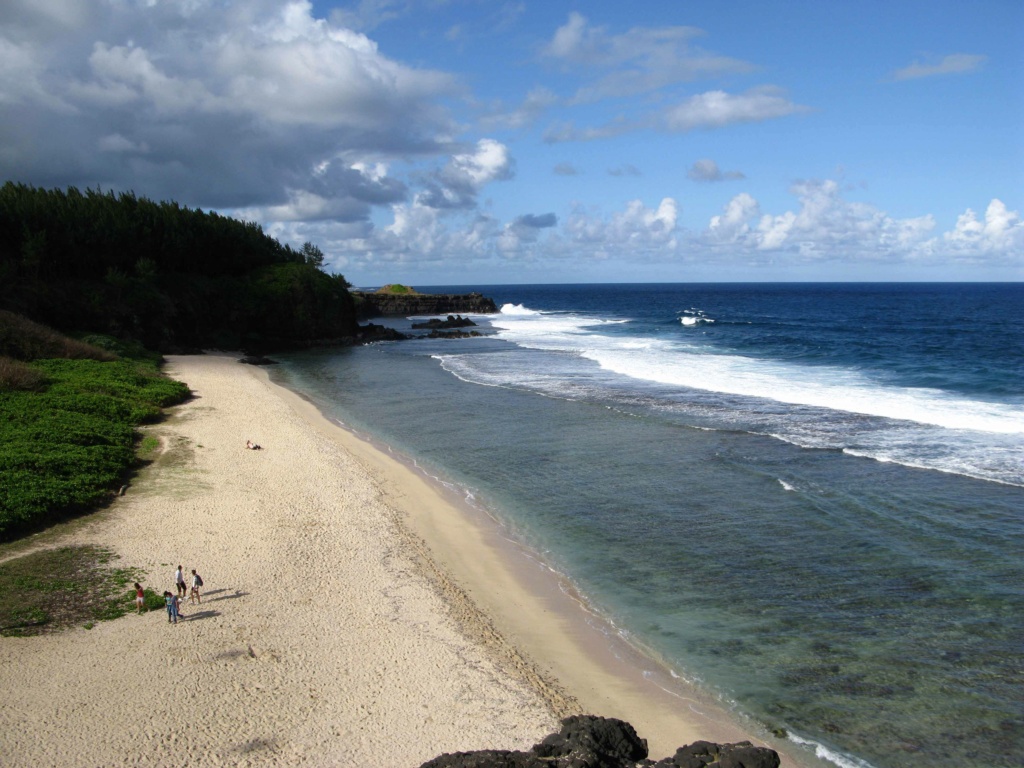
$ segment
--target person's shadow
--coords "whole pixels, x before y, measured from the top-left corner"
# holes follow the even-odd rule
[[[237,590],[230,594],[222,594],[228,592],[229,590],[225,588],[207,591],[203,595],[203,599],[209,602],[213,602],[228,599],[235,599],[246,596],[250,593]],[[215,597],[209,597],[212,595],[219,595]]]
[[[211,610],[204,610],[195,612],[181,613],[180,618],[184,621],[192,621],[204,619],[221,615],[221,611]]]

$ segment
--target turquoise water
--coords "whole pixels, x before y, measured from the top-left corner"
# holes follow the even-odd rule
[[[475,287],[504,305],[501,315],[479,319],[484,339],[414,341],[289,356],[274,377],[315,400],[328,414],[416,459],[427,471],[455,484],[561,572],[630,638],[743,714],[770,728],[783,727],[806,749],[842,766],[1021,766],[1024,753],[1024,564],[1024,289],[1020,286],[529,286]]]

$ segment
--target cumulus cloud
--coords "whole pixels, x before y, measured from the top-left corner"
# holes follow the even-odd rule
[[[1018,260],[1024,262],[1024,225],[1018,212],[1008,210],[1005,204],[999,199],[993,199],[988,206],[983,220],[979,220],[975,212],[969,208],[959,217],[954,229],[944,234],[943,241],[956,254],[977,254],[1008,253],[1015,254]]]
[[[435,174],[425,190],[418,195],[418,203],[433,208],[469,208],[475,206],[478,193],[485,185],[493,181],[510,179],[514,176],[515,165],[506,146],[494,139],[481,139],[477,144],[474,152],[454,155],[442,170]]]
[[[1014,266],[1024,264],[1024,224],[1018,212],[1009,210],[1001,200],[992,199],[982,220],[970,209],[960,216],[954,228],[940,235],[935,234],[936,222],[932,215],[898,219],[869,204],[846,200],[837,181],[797,181],[790,190],[798,198],[799,208],[776,214],[764,213],[755,199],[745,192],[735,196],[696,238],[693,245],[757,260],[760,254],[774,259],[779,254],[790,254],[796,263],[823,261],[935,264],[948,262]]]
[[[104,186],[226,210],[256,206],[356,210],[356,202],[370,203],[374,195],[391,202],[400,191],[398,182],[369,183],[363,175],[350,172],[355,163],[443,154],[455,127],[439,100],[458,92],[458,84],[446,73],[410,67],[384,56],[367,36],[314,16],[311,4],[304,1],[254,0],[244,3],[115,3],[103,0],[73,2],[13,0],[0,19],[0,103],[6,106],[0,134],[0,176],[42,185]],[[317,175],[325,163],[341,172]]]
[[[982,67],[989,57],[983,55],[967,54],[958,53],[945,56],[939,61],[931,63],[923,63],[916,61],[911,64],[892,73],[890,79],[899,81],[904,80],[943,75],[965,73],[976,71]]]
[[[665,197],[656,208],[650,208],[639,200],[629,201],[623,210],[606,217],[577,209],[569,216],[562,233],[568,244],[579,254],[606,258],[613,254],[628,260],[638,257],[647,257],[653,253],[671,254],[677,246],[677,224],[679,213],[678,203],[672,198]]]
[[[606,28],[591,25],[585,17],[573,11],[565,24],[557,29],[553,37],[542,50],[543,57],[597,78],[578,90],[572,101],[576,103],[588,103],[607,98],[637,95],[702,77],[750,71],[752,67],[747,62],[706,52],[694,47],[691,41],[705,34],[701,29],[685,26],[635,27],[621,34],[612,34]]]
[[[750,90],[742,94],[731,94],[718,90],[698,94],[667,110],[664,115],[664,125],[668,130],[684,132],[696,129],[712,129],[738,123],[758,122],[808,111],[807,107],[799,105],[786,98],[782,90],[770,85]]]
[[[687,170],[687,177],[693,181],[704,182],[715,182],[729,180],[738,180],[746,178],[742,172],[734,171],[723,172],[714,160],[705,158],[695,161],[693,165]]]
[[[673,198],[665,198],[654,207],[635,199],[610,213],[576,204],[564,216],[555,212],[519,215],[505,223],[475,210],[433,208],[416,199],[392,205],[393,222],[375,229],[357,221],[294,222],[272,230],[292,243],[311,239],[344,256],[327,259],[337,268],[382,269],[402,268],[428,270],[439,266],[465,271],[482,267],[500,270],[502,264],[570,265],[567,269],[582,269],[599,262],[619,265],[687,262],[799,268],[825,264],[872,264],[875,268],[958,264],[1018,268],[1024,263],[1024,220],[997,199],[990,202],[983,216],[968,209],[948,232],[939,232],[931,214],[899,219],[872,205],[845,199],[842,186],[833,180],[806,180],[792,184],[796,205],[786,211],[768,211],[747,191],[731,197],[702,230],[687,230],[681,223],[681,205]]]

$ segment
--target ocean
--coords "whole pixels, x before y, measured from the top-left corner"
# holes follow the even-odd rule
[[[506,533],[566,577],[616,633],[684,681],[707,692],[759,733],[779,732],[812,761],[849,768],[912,768],[1024,766],[1024,284],[625,284],[426,287],[424,292],[480,292],[495,299],[501,313],[473,317],[481,338],[419,340],[283,355],[273,378],[310,398],[331,418],[394,449],[500,522]],[[408,318],[386,323],[406,331]]]

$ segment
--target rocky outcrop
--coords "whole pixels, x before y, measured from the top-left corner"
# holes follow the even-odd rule
[[[768,748],[752,746],[749,742],[721,745],[703,741],[679,748],[674,755],[655,762],[649,760],[646,740],[639,737],[630,724],[620,720],[587,715],[564,718],[561,731],[550,735],[527,752],[495,750],[445,754],[423,764],[420,768],[637,768],[641,766],[657,766],[661,768],[780,768],[779,754]]]
[[[476,326],[477,324],[468,318],[464,318],[460,315],[448,315],[445,320],[433,318],[421,323],[412,323],[411,329],[446,329]]]
[[[360,319],[382,316],[441,315],[457,313],[492,314],[498,311],[493,300],[479,293],[457,294],[430,294],[410,293],[406,294],[386,293],[368,293],[352,291],[352,295],[356,298],[357,309]]]

